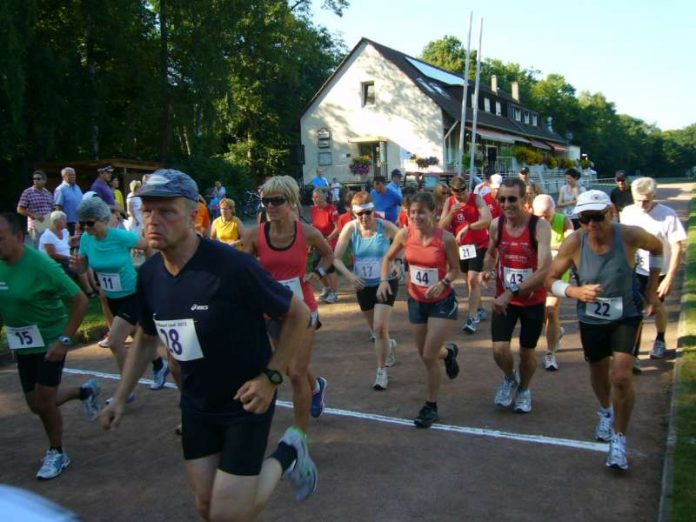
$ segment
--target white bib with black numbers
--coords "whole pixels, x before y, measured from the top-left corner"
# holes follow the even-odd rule
[[[300,300],[304,301],[304,296],[301,283],[299,277],[294,277],[294,278],[283,280],[277,281],[282,285],[289,289]]]
[[[411,281],[414,285],[428,288],[438,282],[438,268],[426,268],[410,265],[409,270]]]
[[[503,267],[504,285],[503,283],[504,288],[509,288],[512,283],[518,286],[531,277],[533,272],[531,268],[522,269],[518,269],[506,267]]]
[[[108,291],[114,292],[118,292],[122,291],[122,287],[120,275],[117,273],[110,273],[98,272],[96,273],[99,284],[103,290]]]
[[[623,297],[605,298],[598,297],[595,303],[586,303],[585,308],[586,315],[599,319],[613,321],[621,319],[623,312]]]
[[[476,258],[477,253],[476,252],[476,245],[472,244],[459,245],[459,254],[460,260],[466,260]]]
[[[369,257],[365,258],[361,258],[355,259],[354,266],[354,271],[357,276],[364,279],[375,279],[380,277],[381,265],[381,259],[374,257]]]
[[[15,350],[34,348],[40,348],[46,346],[37,325],[27,325],[29,326],[15,327],[6,326],[7,338],[10,349]]]
[[[179,319],[175,320],[154,320],[160,339],[165,345],[172,356],[179,361],[190,361],[203,358],[203,354],[201,348],[197,335],[193,319]]]

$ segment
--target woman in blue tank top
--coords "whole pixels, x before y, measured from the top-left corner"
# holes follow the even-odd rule
[[[363,191],[356,194],[352,200],[352,213],[357,218],[348,223],[342,230],[335,249],[334,265],[352,284],[356,290],[358,302],[368,324],[375,337],[375,348],[377,360],[377,373],[373,388],[377,390],[386,390],[388,383],[387,368],[395,363],[394,350],[397,342],[389,337],[389,320],[398,289],[401,260],[397,260],[390,276],[389,281],[392,291],[387,301],[383,302],[377,298],[377,292],[380,282],[380,272],[383,258],[399,229],[393,223],[376,217],[372,200],[369,193]],[[348,270],[342,259],[349,245],[353,252],[353,271]]]

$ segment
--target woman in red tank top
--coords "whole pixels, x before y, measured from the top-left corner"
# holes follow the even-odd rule
[[[261,265],[277,280],[286,286],[299,298],[303,299],[312,312],[313,320],[318,327],[319,323],[316,302],[310,282],[318,283],[333,261],[333,252],[321,233],[312,226],[299,221],[292,209],[299,204],[299,189],[295,180],[288,176],[274,176],[264,183],[262,201],[267,211],[268,221],[249,230],[243,242],[246,252],[257,257]],[[324,406],[324,392],[326,388],[326,381],[323,377],[315,378],[309,371],[314,335],[314,328],[304,344],[300,347],[288,369],[288,376],[292,384],[295,424],[307,434],[310,412],[315,418],[322,414]],[[314,247],[322,256],[315,272],[306,273],[308,249]],[[268,327],[270,338],[277,338],[280,332],[280,325],[269,322]]]
[[[441,379],[440,359],[444,360],[447,373],[450,378],[456,377],[459,369],[456,359],[459,348],[453,343],[443,344],[456,320],[458,307],[451,283],[459,275],[457,246],[453,235],[435,226],[434,215],[435,201],[431,193],[421,192],[413,196],[410,207],[410,225],[398,232],[382,263],[380,285],[377,292],[381,300],[386,300],[391,291],[388,281],[391,264],[401,249],[405,249],[406,258],[409,264],[408,301],[409,317],[418,351],[427,371],[427,399],[414,422],[417,427],[428,428],[438,419],[437,400]]]
[[[485,312],[481,306],[481,293],[480,276],[483,266],[483,261],[488,244],[488,230],[491,220],[491,214],[481,196],[469,192],[466,182],[462,177],[456,176],[451,180],[451,188],[453,195],[446,201],[439,223],[440,227],[453,233],[459,246],[460,270],[467,275],[467,285],[469,289],[469,298],[468,317],[463,329],[466,333],[475,334],[477,325],[485,316]]]

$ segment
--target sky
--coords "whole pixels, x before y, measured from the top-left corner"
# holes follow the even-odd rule
[[[472,49],[478,47],[480,20],[484,20],[481,56],[519,64],[524,68],[540,70],[543,77],[551,73],[562,74],[577,91],[602,92],[616,107],[617,112],[639,118],[664,130],[683,128],[696,122],[696,3],[692,0],[445,0],[350,0],[350,6],[341,17],[320,8],[321,0],[314,0],[313,17],[315,23],[323,26],[342,38],[347,48],[351,49],[362,36],[417,58],[428,42],[450,35],[455,36],[466,45],[470,11],[474,13]]]

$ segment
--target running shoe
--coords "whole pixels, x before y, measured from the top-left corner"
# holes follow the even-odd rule
[[[565,333],[565,328],[561,326],[559,329],[560,330],[559,335],[558,341],[560,342],[560,340],[564,337]]]
[[[324,299],[331,293],[331,291],[330,287],[324,287],[319,297],[319,298],[323,300]]]
[[[372,330],[370,330],[369,336],[369,340],[373,342],[376,341],[376,336]]]
[[[324,410],[325,406],[325,396],[328,383],[326,379],[322,377],[319,377],[316,379],[319,386],[319,390],[313,392],[312,396],[311,413],[311,417],[317,418],[321,416]]]
[[[86,398],[82,400],[87,416],[88,420],[93,421],[96,419],[101,408],[98,399],[101,389],[100,383],[95,379],[90,379],[83,384],[81,388],[90,390],[90,394]]]
[[[465,332],[470,334],[474,334],[476,332],[476,328],[477,324],[474,318],[472,317],[468,317],[465,324],[462,329]]]
[[[632,370],[633,374],[637,375],[642,374],[642,367],[640,359],[637,356],[634,360]]]
[[[650,359],[661,359],[665,357],[666,353],[666,345],[664,341],[656,339],[650,352]]]
[[[494,401],[496,405],[503,407],[508,407],[512,404],[513,398],[513,394],[516,390],[519,384],[516,376],[511,380],[506,377],[505,376],[496,393]]]
[[[610,442],[612,437],[613,431],[613,427],[614,419],[613,415],[611,411],[607,412],[598,411],[597,413],[600,419],[595,429],[595,439],[602,442]]]
[[[437,409],[431,406],[426,403],[421,409],[417,417],[414,421],[415,426],[421,428],[428,428],[435,422],[439,419]]]
[[[397,346],[397,341],[394,339],[389,339],[389,345],[388,354],[385,361],[385,367],[393,367],[396,361],[396,357],[395,350]]]
[[[559,368],[556,358],[555,354],[550,352],[546,352],[544,360],[544,366],[545,370],[550,371],[557,371]]]
[[[454,343],[446,343],[445,347],[448,353],[444,361],[447,376],[451,379],[457,378],[460,370],[457,360],[459,350],[458,346]]]
[[[386,368],[378,368],[376,374],[375,381],[373,385],[373,389],[379,391],[383,391],[387,389],[388,383],[388,377]]]
[[[61,453],[53,449],[49,449],[43,459],[41,467],[35,477],[40,480],[48,480],[56,477],[62,473],[62,471],[68,467],[70,463],[70,459],[66,453]]]
[[[108,332],[104,335],[103,339],[98,342],[97,345],[102,348],[110,348],[108,336],[109,338],[109,332]]]
[[[527,389],[518,391],[517,394],[513,410],[517,413],[527,413],[531,412],[532,408],[532,400],[531,391],[528,387]]]
[[[333,292],[330,292],[324,299],[323,297],[323,301],[328,304],[332,304],[337,303],[339,299],[337,294]]]
[[[159,390],[163,389],[166,383],[167,376],[170,371],[167,359],[162,359],[163,366],[158,370],[153,370],[153,384],[150,385],[150,390]]]
[[[486,320],[488,316],[488,312],[483,308],[479,308],[476,313],[476,315],[477,323]]]
[[[318,474],[317,469],[309,454],[308,447],[307,436],[298,428],[293,426],[288,428],[280,441],[292,447],[296,450],[297,456],[293,466],[286,471],[285,475],[291,482],[294,488],[295,498],[299,501],[303,501],[309,498],[316,490],[318,482]]]
[[[179,424],[175,429],[174,431],[175,435],[180,436],[182,436],[183,431],[182,426],[182,424]]]
[[[129,404],[135,401],[136,397],[136,396],[135,392],[131,392],[128,397],[127,400],[127,404]],[[110,405],[113,401],[115,397],[109,397],[105,402],[106,405]]]
[[[625,436],[619,433],[614,433],[611,438],[608,455],[607,454],[606,466],[611,468],[626,471],[628,467],[626,441]]]

